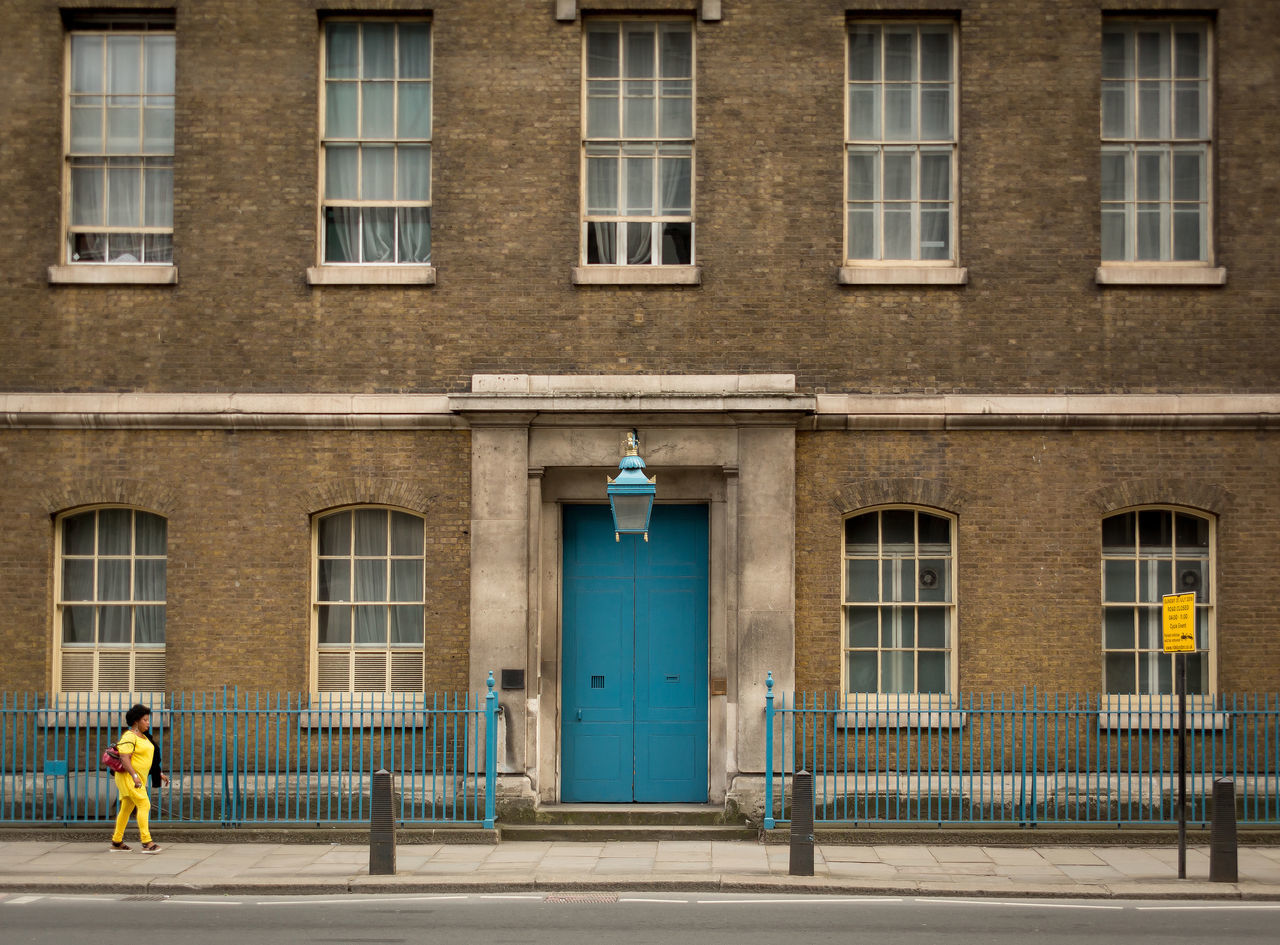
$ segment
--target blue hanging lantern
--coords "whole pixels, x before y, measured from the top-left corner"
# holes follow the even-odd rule
[[[645,463],[638,453],[638,433],[634,430],[628,434],[626,451],[619,463],[619,475],[615,478],[607,478],[607,490],[615,527],[615,540],[619,541],[622,533],[643,535],[646,542],[650,516],[656,492],[656,475],[652,480],[644,475]]]

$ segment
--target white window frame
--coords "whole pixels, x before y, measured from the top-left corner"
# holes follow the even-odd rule
[[[1194,708],[1209,705],[1217,690],[1217,568],[1217,517],[1205,511],[1176,505],[1141,505],[1110,512],[1100,520],[1100,597],[1101,605],[1100,638],[1103,702],[1111,710],[1129,712],[1171,711],[1177,703],[1173,660],[1158,648],[1141,648],[1141,616],[1144,610],[1158,640],[1161,615],[1161,597],[1167,593],[1182,593],[1176,562],[1181,559],[1203,561],[1201,587],[1196,593],[1197,630],[1207,634],[1207,646],[1198,649],[1207,662],[1205,692],[1192,692],[1193,681],[1188,677],[1188,701]],[[1169,555],[1157,552],[1144,555],[1137,518],[1144,512],[1170,513],[1175,517]],[[1198,553],[1178,554],[1176,516],[1184,516],[1206,522],[1208,530],[1208,552],[1204,556]],[[1129,514],[1135,515],[1135,544],[1133,552],[1108,551],[1102,537],[1106,520]],[[1133,601],[1108,601],[1108,562],[1135,561]],[[1109,654],[1134,653],[1134,692],[1114,693],[1108,691],[1107,664]],[[1133,647],[1108,647],[1108,612],[1118,614],[1127,611],[1135,615]],[[1147,660],[1149,672],[1157,672],[1161,659],[1169,659],[1170,692],[1139,692],[1139,661]],[[1170,562],[1170,584],[1163,588],[1158,582],[1158,564],[1163,561]],[[1142,581],[1155,584],[1151,600],[1140,600]]]
[[[696,224],[697,29],[691,17],[609,17],[583,19],[581,57],[580,243],[578,264],[574,271],[574,284],[643,283],[698,284],[700,278],[697,263]],[[625,37],[629,26],[653,28],[655,75],[651,80],[658,93],[654,98],[654,137],[626,137],[622,126],[626,96]],[[610,150],[617,155],[617,213],[590,213],[588,197],[588,169],[590,156],[606,157]],[[687,158],[689,163],[689,212],[662,212],[661,157],[663,153]],[[627,183],[624,179],[628,152],[639,158],[652,154],[651,214],[627,214],[625,200]],[[614,136],[590,136],[591,82],[617,81],[619,133]],[[689,94],[689,137],[661,136],[662,82],[688,82]],[[590,77],[588,36],[609,26],[619,34],[618,75]],[[688,33],[690,44],[690,70],[688,76],[661,76],[661,33],[673,27]],[[665,224],[688,224],[688,261],[664,259],[663,228]],[[593,224],[616,224],[613,259],[588,262]],[[646,262],[631,263],[627,259],[628,229],[637,226],[650,228],[650,255]]]
[[[944,727],[959,724],[959,719],[948,712],[932,717],[919,710],[954,708],[958,690],[958,611],[957,574],[958,520],[955,515],[933,507],[902,504],[894,504],[863,509],[845,515],[841,522],[839,559],[841,563],[840,650],[841,691],[852,708],[880,710],[892,716],[894,710],[902,710],[903,716],[890,724]],[[946,642],[944,648],[920,647],[917,620],[912,647],[885,646],[879,629],[878,616],[882,610],[899,602],[883,593],[884,561],[933,561],[943,557],[950,574],[942,574],[944,600],[919,602],[919,586],[913,589],[912,599],[900,601],[905,606],[942,610],[946,616]],[[886,651],[914,651],[912,692],[887,692],[883,689],[881,655]],[[905,511],[913,513],[913,545],[911,555],[891,551],[886,557],[883,538],[883,512]],[[850,600],[850,562],[856,560],[876,560],[878,601],[855,601]],[[877,553],[873,556],[866,553],[850,553],[846,538],[847,522],[865,515],[875,515],[877,519]],[[921,651],[946,653],[945,692],[919,692],[918,658]],[[852,652],[873,650],[876,654],[877,691],[851,691],[849,659]],[[945,520],[948,526],[948,549],[945,556],[934,550],[927,554],[922,551],[919,532],[919,515],[926,515]],[[877,614],[877,635],[875,648],[851,646],[850,614],[856,610],[869,610]],[[867,720],[850,717],[848,724],[865,724]],[[922,567],[915,568],[918,582]],[[900,577],[901,568],[893,572]]]
[[[328,510],[312,517],[311,609],[311,692],[328,699],[336,699],[339,703],[395,695],[423,693],[425,688],[427,591],[426,576],[427,522],[421,514],[397,507],[378,505],[352,505]],[[362,646],[355,642],[354,621],[346,643],[321,643],[322,609],[327,606],[386,607],[386,642]],[[386,554],[356,554],[355,520],[360,512],[379,512],[387,517]],[[385,561],[386,600],[365,602],[353,600],[356,564],[360,560]],[[395,605],[420,606],[423,614],[422,641],[408,643],[392,643],[390,608]],[[392,601],[392,562],[416,560],[421,570],[422,594],[418,600]],[[347,555],[321,555],[321,527],[325,520],[344,513],[352,516]],[[393,553],[391,522],[396,513],[416,520],[422,527],[422,552],[410,555]],[[349,563],[347,597],[322,600],[321,561],[346,559]],[[360,686],[360,679],[368,680],[381,677],[381,687]],[[336,685],[339,679],[345,679],[343,688]]]
[[[49,268],[50,282],[85,283],[131,283],[171,284],[177,281],[174,259],[173,192],[174,160],[173,124],[176,102],[176,83],[163,91],[147,91],[147,41],[167,37],[176,57],[176,34],[172,17],[122,14],[118,17],[89,15],[70,19],[65,35],[64,60],[62,190],[59,262]],[[143,44],[138,61],[138,93],[108,95],[107,48],[112,40],[134,39]],[[77,167],[100,172],[101,223],[79,223],[73,219],[73,189]],[[117,171],[135,170],[137,174],[137,223],[112,223],[108,217],[114,166]],[[102,50],[98,91],[76,91],[73,46],[100,41]],[[113,105],[121,114],[137,110],[137,148],[129,151],[111,150],[107,136]],[[167,168],[169,213],[168,223],[147,223],[148,168],[162,177]],[[73,140],[77,113],[97,106],[101,108],[101,146],[87,149]],[[144,105],[168,111],[171,126],[167,148],[147,148],[145,119],[154,113]],[[106,238],[107,259],[83,259],[76,253],[76,234],[100,234]],[[110,254],[111,241],[127,236],[139,237],[139,253]],[[168,248],[153,259],[148,257],[148,244],[153,237],[168,237]]]
[[[433,163],[435,42],[434,22],[428,17],[372,17],[355,15],[323,17],[319,34],[319,117],[317,219],[317,265],[308,269],[308,283],[315,285],[367,284],[434,284],[433,243]],[[386,198],[330,198],[326,192],[330,148],[356,148],[357,160],[357,187],[362,187],[360,165],[365,148],[390,148],[397,156],[401,147],[424,148],[427,153],[427,198],[401,198],[395,195],[399,174],[399,157],[393,157],[393,196]],[[385,83],[392,87],[394,125],[400,121],[399,98],[402,87],[409,85],[425,86],[429,100],[425,136],[401,135],[396,127],[390,136],[367,136],[362,134],[362,84]],[[329,208],[354,208],[362,210],[357,246],[360,258],[353,260],[327,260],[329,231],[327,219]],[[393,76],[366,78],[363,66],[363,34],[366,27],[374,25],[395,27]],[[357,70],[355,77],[329,77],[329,29],[345,24],[359,27]],[[393,212],[392,260],[364,260],[363,210],[388,209]],[[418,25],[427,29],[428,76],[424,77],[400,77],[401,26]],[[355,85],[355,136],[331,136],[328,121],[330,83]],[[426,210],[428,245],[426,259],[401,259],[400,212],[406,209]]]
[[[136,574],[139,562],[163,562],[166,573],[168,521],[164,516],[131,506],[102,505],[71,510],[55,518],[55,556],[53,632],[55,659],[53,687],[56,692],[67,695],[90,693],[161,693],[165,690],[166,643],[137,643],[136,638],[138,605],[167,608],[166,596],[158,599],[139,598]],[[98,540],[103,512],[129,512],[129,550],[125,553],[103,553]],[[129,643],[103,643],[98,632],[103,606],[129,610]],[[137,545],[137,518],[139,514],[152,516],[165,524],[165,554],[139,553]],[[128,599],[100,598],[99,573],[105,562],[128,563]],[[94,640],[86,643],[67,643],[64,638],[64,624],[69,608],[93,609]],[[65,530],[70,519],[92,516],[92,551],[87,554],[67,552]],[[86,562],[90,567],[91,597],[68,599],[65,576],[69,563]],[[161,630],[163,635],[167,623],[166,610],[161,610]]]
[[[1123,190],[1118,196],[1107,192],[1107,177],[1100,172],[1100,250],[1108,228],[1108,216],[1122,216],[1124,252],[1122,258],[1101,258],[1095,280],[1102,285],[1151,284],[1222,285],[1226,280],[1226,270],[1215,266],[1214,221],[1215,34],[1212,19],[1199,16],[1140,16],[1119,14],[1103,18],[1103,45],[1108,35],[1121,32],[1128,47],[1131,75],[1113,76],[1106,74],[1106,59],[1100,54],[1101,93],[1099,114],[1100,164],[1105,165],[1109,155],[1124,157]],[[1197,259],[1174,259],[1178,205],[1198,207],[1201,253]],[[1175,157],[1192,152],[1201,154],[1202,188],[1196,199],[1176,197]],[[1199,32],[1204,50],[1201,74],[1178,77],[1176,32]],[[1161,32],[1161,54],[1169,70],[1160,76],[1139,76],[1138,32]],[[1160,232],[1161,248],[1158,257],[1139,258],[1139,218],[1142,207],[1162,207]],[[1178,135],[1177,104],[1179,93],[1196,93],[1201,102],[1201,126],[1197,135]],[[1148,198],[1138,190],[1140,159],[1156,158],[1163,164],[1161,193]],[[1144,88],[1163,100],[1155,114],[1168,126],[1145,135],[1139,121],[1147,111],[1141,104]],[[1122,109],[1128,133],[1108,135],[1107,118],[1113,101]]]
[[[859,17],[848,21],[845,32],[844,99],[844,146],[842,150],[842,240],[844,261],[837,280],[842,284],[921,284],[954,285],[967,283],[967,270],[959,266],[959,169],[960,27],[955,18],[879,19]],[[921,205],[933,202],[923,198],[920,154],[949,152],[948,243],[950,251],[946,258],[930,259],[921,257]],[[913,152],[912,197],[891,201],[911,209],[911,257],[886,257],[884,246],[884,210],[888,201],[883,195],[883,170],[885,154]],[[873,90],[877,103],[877,114],[883,116],[884,91],[890,85],[909,86],[913,101],[912,114],[918,130],[914,137],[892,139],[884,136],[882,125],[878,136],[855,136],[854,99],[857,90]],[[912,29],[915,33],[913,79],[892,83],[884,73],[885,29]],[[947,88],[950,94],[950,137],[924,138],[919,131],[921,92],[929,88]],[[945,80],[923,79],[921,28],[936,31],[944,27],[950,34],[950,77]],[[852,78],[854,35],[860,28],[876,27],[880,50],[878,72],[872,79]],[[874,214],[875,251],[870,255],[852,256],[851,217],[855,207],[869,208]],[[874,194],[853,198],[851,164],[854,153],[875,154]]]

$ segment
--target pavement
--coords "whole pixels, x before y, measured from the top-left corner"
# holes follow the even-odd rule
[[[370,875],[369,846],[356,843],[164,842],[160,854],[142,855],[134,838],[131,853],[110,852],[106,842],[7,839],[0,842],[0,893],[110,893],[128,895],[327,895],[353,893],[396,893],[625,890],[751,891],[917,896],[1280,900],[1280,846],[1239,847],[1237,883],[1209,882],[1208,847],[1188,846],[1185,879],[1177,879],[1177,846],[1087,846],[875,845],[815,844],[813,876],[789,876],[790,846],[746,841],[696,840],[506,841],[496,844],[418,843],[396,845],[394,875]]]

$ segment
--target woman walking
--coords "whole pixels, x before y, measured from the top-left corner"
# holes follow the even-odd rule
[[[120,800],[120,805],[110,849],[114,851],[128,851],[132,849],[124,842],[124,833],[130,817],[135,811],[141,844],[141,853],[157,853],[160,849],[150,835],[148,821],[150,809],[150,801],[145,784],[156,754],[154,745],[148,736],[151,711],[147,706],[136,704],[126,712],[125,720],[129,728],[115,745],[125,769],[114,774]],[[168,776],[160,772],[161,784],[169,782]]]

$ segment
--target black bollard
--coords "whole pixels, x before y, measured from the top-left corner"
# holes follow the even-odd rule
[[[1210,882],[1238,883],[1238,863],[1234,783],[1230,778],[1219,778],[1214,781],[1212,799],[1212,816],[1210,846]]]
[[[389,771],[381,769],[373,775],[371,794],[371,809],[369,875],[394,875],[396,871],[395,846],[395,823],[393,815],[393,777]]]
[[[797,876],[814,876],[814,809],[813,774],[803,770],[794,774],[793,781],[792,816],[790,823],[790,851],[789,874]]]

